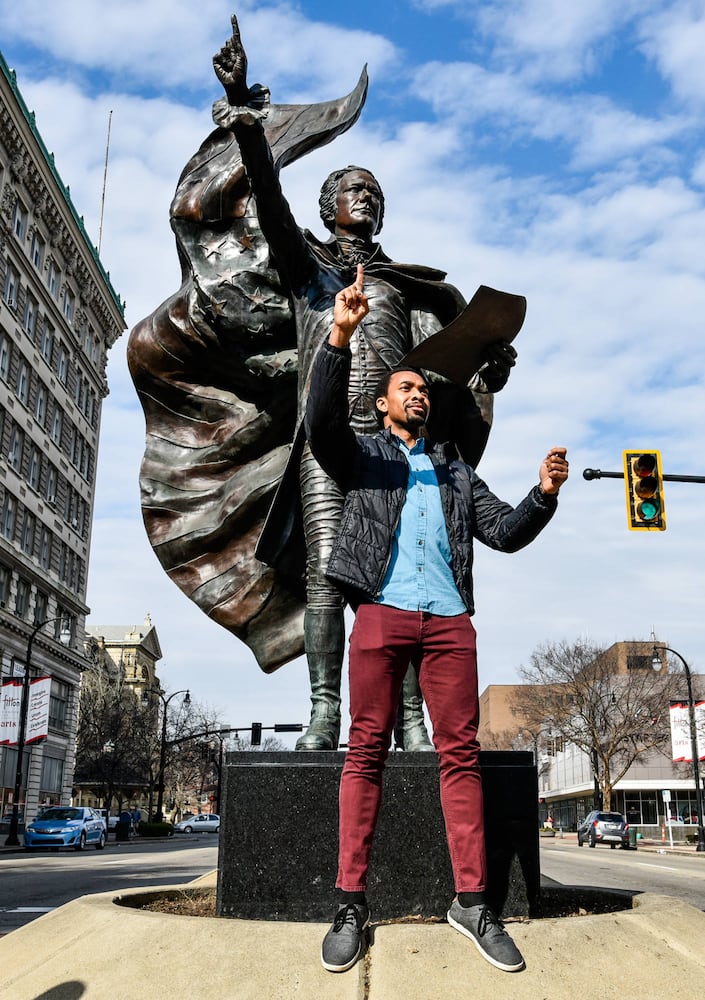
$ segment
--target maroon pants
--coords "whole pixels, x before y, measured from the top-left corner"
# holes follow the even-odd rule
[[[433,738],[440,764],[440,792],[456,892],[484,891],[486,878],[482,793],[477,736],[479,716],[475,631],[468,615],[444,617],[424,612],[411,612],[375,604],[364,604],[359,607],[350,640],[349,667],[351,725],[340,788],[338,888],[348,891],[366,890],[369,857],[381,800],[382,776],[395,720],[400,689],[409,663],[416,665],[423,694],[433,726]]]

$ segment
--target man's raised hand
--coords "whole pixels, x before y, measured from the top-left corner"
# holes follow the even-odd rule
[[[347,347],[358,324],[369,312],[368,300],[364,292],[364,269],[360,263],[357,267],[357,275],[354,283],[340,291],[335,297],[333,324],[329,338],[329,342],[332,346],[341,347]]]

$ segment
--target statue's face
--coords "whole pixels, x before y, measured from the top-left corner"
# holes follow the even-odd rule
[[[378,230],[380,219],[382,198],[380,188],[372,175],[365,171],[354,171],[344,175],[340,180],[336,204],[335,235],[350,235],[370,239]]]

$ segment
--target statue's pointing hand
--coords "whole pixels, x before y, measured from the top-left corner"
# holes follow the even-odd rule
[[[237,19],[234,14],[231,19],[232,29],[232,36],[213,58],[213,62],[215,73],[225,90],[229,104],[235,106],[243,106],[247,104],[248,98],[247,73],[247,58],[241,40]]]

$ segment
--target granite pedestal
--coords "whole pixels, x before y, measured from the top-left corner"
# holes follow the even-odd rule
[[[221,916],[253,919],[328,922],[334,909],[334,888],[337,866],[338,790],[344,752],[240,752],[227,755],[221,809],[218,893],[218,911]],[[410,915],[443,917],[455,892],[439,797],[438,766],[435,752],[391,753],[385,771],[383,799],[371,858],[368,896],[375,920],[396,919]],[[531,752],[490,751],[481,753],[488,868],[488,902],[503,916],[527,916],[534,910],[539,895],[538,824],[538,794],[536,770]]]

